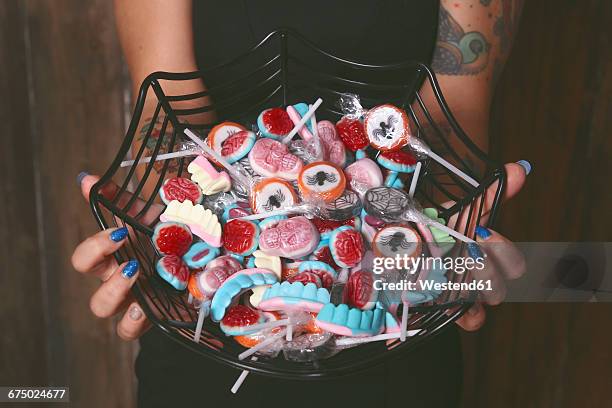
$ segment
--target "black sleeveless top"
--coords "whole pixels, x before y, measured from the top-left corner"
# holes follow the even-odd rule
[[[135,364],[139,383],[138,398],[140,407],[201,406],[298,407],[337,406],[366,407],[452,407],[458,405],[462,373],[458,331],[453,327],[412,352],[360,374],[331,381],[283,381],[250,374],[237,395],[232,395],[229,390],[240,372],[199,356],[178,345],[154,328],[141,338],[141,351]],[[362,63],[385,64],[414,60],[430,63],[435,45],[439,0],[336,0],[300,2],[293,0],[220,0],[202,1],[194,0],[194,25],[195,47],[198,66],[204,70],[229,60],[249,50],[270,32],[280,27],[287,27],[295,30],[319,47],[337,56]],[[314,60],[307,49],[292,48],[297,57],[315,64],[317,68],[359,80],[407,83],[406,73],[398,72],[375,78],[364,72],[339,72],[325,61]],[[250,66],[241,64],[204,78],[210,88],[247,72]]]

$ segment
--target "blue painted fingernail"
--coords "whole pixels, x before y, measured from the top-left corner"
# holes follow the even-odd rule
[[[530,163],[526,160],[520,160],[516,162],[516,163],[522,166],[524,169],[526,173],[526,175],[529,175],[532,170],[532,167]]]
[[[475,229],[475,232],[477,236],[483,240],[487,240],[492,235],[490,231],[486,228],[481,226],[477,226]]]
[[[122,276],[127,279],[133,278],[136,273],[137,273],[139,266],[139,262],[136,260],[130,260],[125,266],[122,271]]]
[[[484,258],[484,255],[478,244],[474,243],[468,243],[467,249],[469,254],[471,258],[476,259],[480,258]]]
[[[128,231],[127,227],[123,227],[118,229],[117,229],[110,234],[110,239],[115,242],[119,242],[123,240],[127,237],[128,233]]]
[[[76,180],[78,186],[81,186],[82,182],[85,177],[89,175],[89,173],[85,171],[81,171],[77,176]]]

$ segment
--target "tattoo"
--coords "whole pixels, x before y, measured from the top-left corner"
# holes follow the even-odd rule
[[[490,5],[492,0],[480,0],[480,4],[484,6],[488,6]]]
[[[150,118],[145,119],[145,123],[140,130],[137,140],[140,141],[144,141],[150,129],[150,134],[146,142],[143,155],[148,157],[152,155],[160,137],[163,137],[158,154],[163,154],[169,152],[171,138],[172,136],[171,125],[168,124],[163,135],[161,133],[162,124],[163,122],[159,115],[155,121]],[[171,173],[175,173],[178,171],[179,163],[178,159],[171,159],[168,164],[167,172]],[[162,171],[165,161],[155,161],[152,168],[158,173]]]
[[[497,18],[494,24],[493,31],[494,35],[499,38],[499,54],[496,59],[493,73],[494,81],[496,83],[502,72],[505,58],[509,55],[512,42],[518,23],[522,5],[522,0],[501,0],[501,13]]]
[[[477,31],[465,32],[464,30],[444,7],[441,6],[440,11],[438,34],[438,39],[432,63],[432,67],[436,73],[444,75],[475,75],[483,71],[488,64],[490,51],[491,47],[482,33]]]

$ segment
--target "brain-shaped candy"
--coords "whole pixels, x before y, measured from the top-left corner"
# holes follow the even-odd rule
[[[300,216],[280,221],[276,224],[269,226],[260,233],[260,249],[267,254],[272,255],[295,259],[300,258],[309,254],[314,250],[319,242],[319,234],[316,228],[309,220],[302,216]]]
[[[336,125],[339,137],[347,148],[354,151],[365,149],[370,143],[366,134],[363,123],[357,119],[351,119],[347,117],[343,117]]]
[[[178,290],[184,290],[187,286],[189,275],[189,270],[186,264],[182,261],[181,257],[174,255],[165,255],[156,263],[156,270],[161,278]]]
[[[360,232],[353,228],[346,226],[342,226],[332,232],[330,238],[330,248],[333,259],[338,265],[344,268],[350,268],[356,266],[362,259],[365,251],[364,246],[363,239]]]
[[[343,295],[344,295],[344,303],[362,310],[369,310],[375,307],[378,294],[374,287],[374,275],[368,271],[358,271],[353,273],[352,273],[346,284]]]
[[[197,184],[189,179],[181,177],[174,177],[164,181],[164,183],[159,191],[160,196],[163,202],[167,205],[173,200],[182,201],[189,200],[195,204],[201,203],[203,199],[203,195],[201,190]]]
[[[243,256],[252,254],[257,248],[257,243],[259,235],[259,228],[257,224],[251,221],[237,219],[233,219],[226,223],[223,230],[223,244],[226,250],[232,253]]]
[[[263,111],[258,117],[257,122],[258,127],[263,136],[277,139],[287,135],[293,129],[294,125],[288,113],[283,108],[271,108]]]
[[[255,172],[266,177],[279,177],[286,180],[295,180],[303,167],[303,161],[289,152],[288,147],[278,141],[268,138],[262,138],[257,141],[248,155],[250,165]]]

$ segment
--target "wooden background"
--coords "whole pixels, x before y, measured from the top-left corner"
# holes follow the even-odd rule
[[[126,75],[113,26],[112,2],[105,0],[3,0],[0,4],[0,172],[0,266],[0,385],[69,385],[74,407],[129,407],[135,402],[135,382],[132,369],[136,345],[121,342],[114,333],[114,322],[94,319],[88,309],[88,298],[97,284],[74,273],[68,260],[78,241],[97,229],[74,181],[80,170],[102,172],[113,157],[124,132],[129,104]],[[503,161],[530,160],[535,167],[521,196],[505,206],[500,230],[517,240],[611,240],[610,225],[605,218],[610,212],[611,105],[612,85],[611,1],[605,0],[542,0],[526,2],[522,24],[514,49],[495,100],[491,129],[493,153]],[[612,326],[612,304],[502,305],[489,311],[488,322],[480,332],[463,335],[466,365],[464,407],[601,407],[610,405]]]

